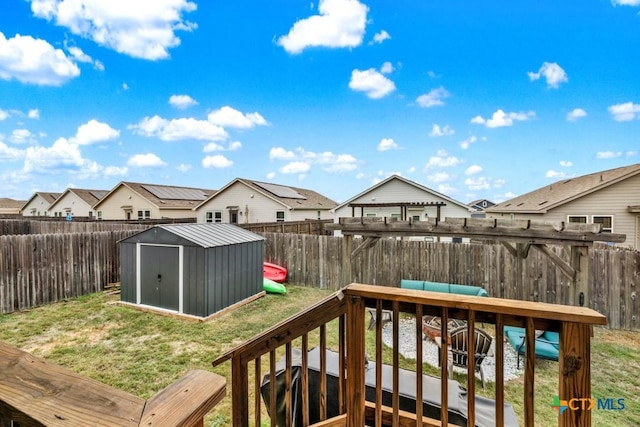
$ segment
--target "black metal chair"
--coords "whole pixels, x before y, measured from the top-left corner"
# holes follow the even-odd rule
[[[451,331],[450,338],[450,351],[451,353],[449,371],[452,375],[452,365],[454,366],[466,368],[468,363],[469,351],[470,353],[467,326],[465,325]],[[475,328],[474,333],[473,348],[473,352],[475,359],[475,370],[480,373],[482,387],[485,388],[485,379],[483,363],[484,359],[489,355],[493,338],[485,331],[479,328]]]

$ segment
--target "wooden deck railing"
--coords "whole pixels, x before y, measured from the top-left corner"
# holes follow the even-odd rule
[[[0,342],[0,427],[63,426],[81,427],[88,426],[167,426],[204,427],[204,416],[226,395],[226,378],[204,370],[190,371],[151,398],[146,400],[82,376],[62,367]]]
[[[504,325],[524,327],[526,349],[523,393],[525,426],[534,426],[535,351],[535,329],[560,332],[558,396],[562,400],[590,397],[590,341],[593,325],[606,325],[606,318],[591,309],[520,301],[455,295],[368,285],[351,284],[333,295],[258,335],[249,341],[222,355],[212,363],[216,365],[232,359],[232,398],[234,426],[255,425],[262,425],[262,418],[271,413],[271,426],[276,425],[276,366],[276,358],[284,353],[284,417],[277,425],[292,425],[294,396],[292,373],[292,348],[294,341],[300,343],[302,359],[300,370],[300,402],[298,407],[303,425],[360,427],[364,425],[431,426],[449,425],[449,387],[447,370],[448,352],[445,345],[440,355],[440,417],[426,417],[420,404],[415,404],[415,411],[401,410],[399,402],[399,326],[400,312],[416,315],[416,330],[415,396],[423,396],[422,316],[429,315],[442,317],[442,336],[447,336],[447,319],[466,320],[470,337],[477,322],[495,324],[495,364],[496,368],[495,425],[504,425]],[[382,382],[382,331],[383,309],[392,313],[393,348],[391,404],[383,405]],[[375,398],[365,397],[366,341],[366,308],[373,309],[377,320],[375,331]],[[337,396],[328,395],[326,350],[328,324],[338,318],[337,335],[338,359]],[[309,359],[309,336],[317,330],[319,336],[320,360],[318,389],[310,394]],[[563,411],[559,418],[559,426],[591,426],[591,416],[589,410]],[[262,356],[269,356],[269,408],[263,408],[261,401]],[[475,396],[474,358],[470,357],[467,369],[466,396]],[[475,399],[467,399],[466,415],[469,425],[475,425]],[[327,403],[330,398],[337,402],[337,415],[327,416]],[[254,388],[250,393],[249,382],[250,364],[253,364]],[[320,414],[318,420],[309,421],[311,409]],[[311,394],[319,396],[317,400],[310,401]]]

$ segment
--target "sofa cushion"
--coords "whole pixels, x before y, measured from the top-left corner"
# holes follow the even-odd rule
[[[488,296],[487,292],[482,287],[466,285],[437,282],[402,279],[401,282],[401,288],[408,289],[422,290],[426,291],[448,293],[461,295],[484,296]]]

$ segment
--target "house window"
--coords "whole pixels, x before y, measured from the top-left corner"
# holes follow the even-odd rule
[[[321,218],[321,212],[319,209],[317,212],[317,219],[320,220]]]
[[[97,218],[98,220],[102,220],[103,218],[103,216],[102,211],[97,211]]]
[[[93,211],[89,211],[88,215],[90,219],[91,218],[93,217]]]
[[[276,221],[279,222],[283,222],[285,219],[285,212],[283,211],[277,211],[276,214]]]
[[[205,221],[206,223],[210,223],[213,222],[213,212],[211,211],[206,211],[205,214]]]
[[[151,215],[150,214],[150,210],[146,210],[144,211],[145,219],[150,219]]]
[[[222,221],[222,213],[221,211],[218,211],[214,212],[214,222],[219,223],[223,222]]]
[[[143,212],[144,211],[140,210],[138,211],[137,212],[138,220],[142,220],[143,218]]]
[[[596,224],[602,224],[602,232],[606,232],[610,233],[613,232],[613,217],[611,216],[593,216],[593,223]]]
[[[369,217],[375,217],[377,216],[376,213],[366,213],[366,215],[364,216]]]
[[[412,218],[413,221],[420,221],[420,215],[413,215]]]
[[[587,223],[587,216],[568,216],[568,222],[573,223]]]

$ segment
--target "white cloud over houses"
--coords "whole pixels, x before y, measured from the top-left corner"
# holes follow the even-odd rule
[[[189,107],[197,105],[199,103],[189,95],[181,94],[183,95],[171,95],[169,99],[169,104],[176,108],[181,109],[185,109]]]
[[[587,113],[584,109],[580,108],[575,108],[567,114],[567,120],[570,121],[574,122],[581,118],[586,117]]]
[[[574,164],[570,161],[561,160],[560,163],[559,161],[560,166],[565,167],[572,167],[573,165]]]
[[[287,150],[281,147],[275,147],[270,150],[269,156],[270,160],[286,160],[290,162],[279,170],[282,173],[307,173],[313,165],[319,165],[324,172],[333,173],[338,173],[345,172],[357,169],[359,162],[353,155],[344,153],[338,154],[329,151],[321,152],[308,151],[300,147],[293,150]]]
[[[6,111],[5,111],[2,109],[0,109],[0,121],[6,120],[11,115]]]
[[[383,138],[378,145],[377,148],[378,151],[385,151],[399,148],[398,144],[391,138]]]
[[[477,141],[477,137],[475,135],[471,135],[471,136],[460,142],[460,147],[465,150],[469,148],[471,144]]]
[[[435,168],[441,168],[452,167],[462,163],[462,160],[454,156],[450,156],[445,150],[439,150],[436,156],[430,157],[427,163],[424,168],[424,170],[429,170]]]
[[[427,108],[444,105],[444,99],[449,97],[450,93],[442,86],[431,90],[427,93],[417,97],[416,101],[420,107]]]
[[[355,91],[364,92],[366,96],[372,99],[379,99],[393,92],[396,88],[394,82],[373,68],[365,70],[354,69],[352,72],[349,87]]]
[[[36,144],[37,140],[36,135],[32,134],[28,129],[14,129],[10,135],[9,139],[12,143],[19,144]]]
[[[152,153],[147,153],[143,154],[136,154],[130,157],[127,162],[127,166],[132,167],[140,168],[149,167],[157,167],[166,166],[166,163],[163,161],[156,155]]]
[[[94,119],[93,119],[78,127],[76,135],[70,139],[71,142],[80,145],[88,145],[101,142],[104,142],[118,138],[120,133],[118,130],[111,128],[108,124],[100,122]]]
[[[472,165],[468,167],[465,172],[466,175],[473,175],[479,173],[483,171],[483,169],[481,166],[477,165]]]
[[[561,85],[559,84],[568,82],[568,78],[566,72],[556,63],[544,62],[540,68],[537,72],[527,72],[528,76],[531,81],[534,81],[544,77],[549,88],[557,88]]]
[[[285,160],[294,159],[296,156],[294,152],[289,150],[287,150],[281,147],[274,147],[270,149],[269,155],[269,159],[272,160],[280,159],[281,160]]]
[[[94,59],[76,46],[67,46],[65,45],[67,50],[72,57],[76,62],[89,63],[93,65],[96,70],[104,71],[104,64],[99,61]]]
[[[202,161],[202,166],[205,168],[214,168],[218,169],[221,168],[227,168],[233,166],[234,162],[228,159],[222,155],[214,155],[212,156],[206,156]]]
[[[251,128],[258,125],[263,126],[268,125],[268,122],[257,112],[243,114],[243,113],[229,106],[223,106],[223,107],[210,113],[207,118],[209,122],[215,125],[234,128],[245,129]]]
[[[278,38],[277,44],[283,47],[288,53],[297,54],[309,47],[351,48],[359,46],[362,42],[367,22],[368,7],[356,0],[320,0],[318,7],[318,15],[296,21],[287,34]]]
[[[625,102],[627,103],[616,104],[608,107],[608,111],[613,115],[614,120],[622,122],[623,121],[630,121],[636,119],[640,119],[640,104],[635,104],[632,102]]]
[[[107,166],[102,169],[102,175],[107,176],[123,176],[127,174],[128,173],[128,169],[127,167]]]
[[[213,141],[218,141],[228,139],[228,134],[222,127],[212,123],[207,120],[201,120],[193,118],[181,118],[168,120],[156,115],[152,117],[145,117],[137,124],[128,126],[136,134],[148,137],[156,137],[164,141],[173,141],[189,139]]]
[[[22,83],[46,86],[59,86],[80,75],[80,68],[70,59],[65,54],[61,49],[57,49],[43,39],[36,39],[30,36],[22,36],[18,34],[8,40],[0,31],[0,79],[7,80],[16,80]]]
[[[441,127],[439,124],[434,124],[432,125],[432,129],[427,136],[434,137],[452,136],[455,132],[449,125],[445,125]]]
[[[464,182],[468,189],[476,191],[479,190],[487,190],[491,188],[490,180],[486,177],[477,177],[473,178],[466,178]]]
[[[182,15],[196,10],[197,4],[186,0],[139,0],[135,1],[119,0],[104,1],[100,0],[31,0],[31,9],[34,16],[52,21],[57,25],[66,28],[74,34],[91,40],[100,45],[132,57],[153,60],[163,59],[169,56],[168,49],[178,46],[181,40],[176,36],[176,31],[193,31],[197,25],[183,19]]]
[[[436,173],[428,175],[427,178],[428,181],[434,183],[439,183],[451,181],[453,178],[449,173],[445,172],[436,172]]]
[[[548,170],[545,175],[546,178],[551,178],[556,179],[565,177],[565,173],[561,171],[549,170]]]
[[[13,161],[14,160],[19,160],[25,157],[26,151],[12,147],[8,146],[8,145],[1,141],[0,142],[0,159],[5,160]]]
[[[40,113],[38,109],[30,109],[27,114],[28,118],[33,119],[39,119],[40,117]]]
[[[279,171],[284,174],[296,174],[307,173],[311,167],[310,163],[302,161],[295,161],[287,164],[280,168]]]
[[[531,111],[527,112],[513,112],[507,113],[500,109],[493,113],[492,118],[486,119],[479,115],[471,119],[470,123],[484,125],[489,128],[507,127],[512,126],[515,121],[526,121],[535,116],[535,112]]]
[[[609,151],[605,151],[599,152],[596,153],[596,158],[599,159],[608,159],[620,157],[622,156],[622,152],[620,151],[615,152],[610,150]]]
[[[382,30],[379,32],[374,34],[374,36],[372,42],[377,43],[381,43],[387,40],[392,38],[386,30]]]

